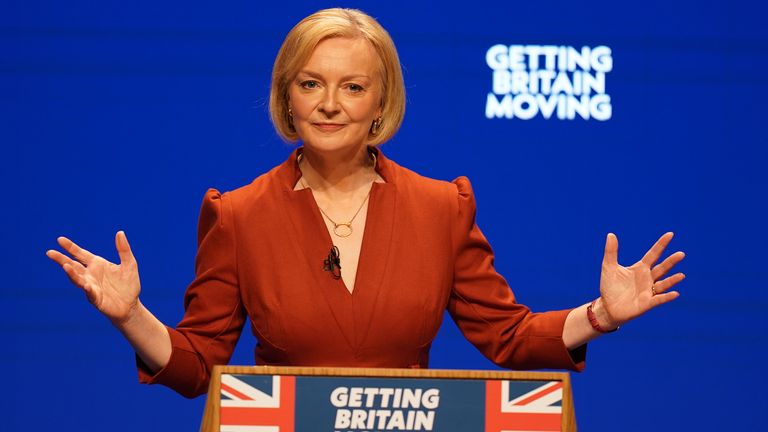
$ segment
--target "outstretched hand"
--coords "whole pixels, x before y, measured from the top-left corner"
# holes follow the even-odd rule
[[[618,241],[616,236],[611,233],[607,236],[601,274],[600,287],[600,295],[607,317],[611,322],[607,328],[615,328],[657,306],[676,299],[680,293],[668,290],[684,279],[685,275],[681,272],[665,278],[668,272],[686,256],[683,252],[676,252],[664,259],[660,264],[656,264],[673,237],[673,233],[669,232],[660,237],[658,241],[651,247],[641,260],[628,267],[621,266],[618,262]]]
[[[124,322],[137,308],[140,289],[140,283],[137,264],[131,250],[124,232],[120,231],[116,234],[115,241],[120,260],[119,265],[110,262],[84,249],[65,237],[58,237],[58,242],[62,249],[69,253],[72,258],[56,250],[47,250],[46,255],[61,266],[73,284],[81,288],[91,303],[114,323]]]

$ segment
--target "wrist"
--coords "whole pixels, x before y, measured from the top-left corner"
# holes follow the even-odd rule
[[[141,321],[143,313],[146,310],[139,300],[137,299],[135,304],[129,308],[128,312],[124,315],[120,317],[111,318],[110,320],[114,326],[122,331],[128,327],[135,326],[137,322]]]
[[[619,324],[614,320],[610,316],[603,303],[602,297],[599,297],[590,304],[587,308],[587,317],[593,329],[601,333],[612,333],[620,328]]]

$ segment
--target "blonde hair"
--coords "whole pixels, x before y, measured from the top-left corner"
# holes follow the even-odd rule
[[[380,125],[368,134],[368,144],[377,145],[389,140],[401,126],[405,110],[405,90],[399,58],[394,43],[386,30],[373,18],[361,11],[354,9],[333,8],[321,10],[303,19],[287,35],[277,55],[273,68],[269,107],[271,119],[278,134],[288,142],[296,142],[299,138],[290,118],[288,107],[288,90],[291,83],[300,70],[307,62],[318,44],[325,39],[337,37],[362,38],[370,42],[379,57],[382,83],[381,118]]]

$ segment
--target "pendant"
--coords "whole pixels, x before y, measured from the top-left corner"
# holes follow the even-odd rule
[[[333,231],[336,236],[345,238],[350,236],[353,232],[351,223],[339,223],[334,225]]]

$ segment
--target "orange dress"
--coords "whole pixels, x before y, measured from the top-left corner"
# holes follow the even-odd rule
[[[587,347],[568,351],[561,338],[568,310],[536,313],[517,303],[506,281],[495,271],[491,247],[475,223],[475,201],[469,181],[463,176],[449,183],[426,178],[396,164],[378,152],[377,171],[385,181],[372,186],[354,290],[351,294],[341,281],[322,269],[333,243],[310,190],[293,190],[301,175],[297,161],[298,149],[283,163],[242,188],[222,194],[212,189],[205,194],[200,215],[195,278],[185,294],[185,315],[176,328],[168,328],[173,349],[168,365],[152,376],[139,360],[140,382],[165,384],[188,398],[206,392],[212,365],[228,363],[247,316],[252,321],[251,329],[257,340],[255,364],[354,367],[427,368],[430,347],[447,309],[467,339],[496,364],[513,369],[537,369],[546,368],[582,370]]]

